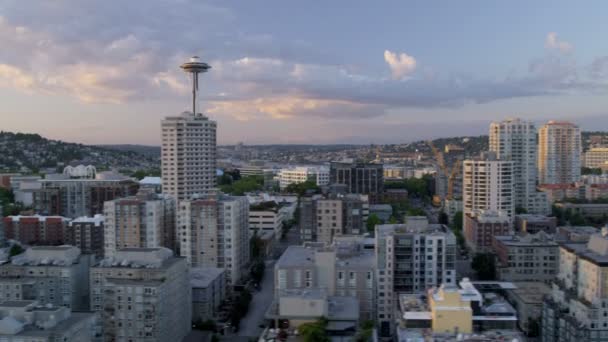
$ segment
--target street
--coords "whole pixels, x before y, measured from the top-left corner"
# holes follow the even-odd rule
[[[267,260],[264,276],[262,282],[260,291],[252,293],[253,297],[247,315],[241,319],[239,330],[237,333],[238,336],[256,338],[260,336],[263,330],[259,325],[264,323],[264,315],[273,298],[274,284],[274,277],[273,273],[274,267],[274,260]]]

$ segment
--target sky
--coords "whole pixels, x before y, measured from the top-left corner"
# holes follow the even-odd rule
[[[491,121],[517,116],[541,124],[549,119],[571,120],[586,130],[608,130],[608,46],[606,42],[608,1],[500,1],[370,1],[348,0],[321,1],[247,0],[65,0],[43,1],[0,0],[0,130],[37,133],[50,138],[90,144],[160,144],[160,119],[190,109],[190,82],[178,66],[196,54],[213,68],[200,79],[200,105],[207,116],[218,122],[218,144],[244,144],[401,143],[434,137],[485,134]]]

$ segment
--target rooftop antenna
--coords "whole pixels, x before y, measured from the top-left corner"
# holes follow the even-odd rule
[[[196,115],[196,100],[198,89],[198,77],[199,73],[203,73],[208,71],[212,67],[206,63],[200,61],[200,58],[197,56],[192,56],[189,61],[185,63],[180,66],[184,71],[192,75],[192,111],[193,115]]]

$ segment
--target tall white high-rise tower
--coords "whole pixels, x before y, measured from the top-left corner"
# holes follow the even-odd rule
[[[539,184],[567,184],[579,181],[581,174],[581,133],[579,127],[570,122],[550,121],[539,129],[539,149],[538,162]]]
[[[208,71],[211,67],[207,64],[200,61],[199,57],[195,56],[191,58],[189,62],[182,64],[181,68],[192,76],[192,111],[183,113],[177,116],[170,116],[161,121],[162,146],[161,150],[162,178],[163,193],[169,194],[178,200],[190,199],[193,195],[206,193],[216,185],[216,122],[211,120],[202,114],[196,112],[199,74]]]

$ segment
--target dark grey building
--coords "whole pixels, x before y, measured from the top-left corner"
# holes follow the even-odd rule
[[[347,193],[352,193],[365,194],[369,195],[370,203],[376,203],[380,201],[384,191],[384,184],[383,165],[379,164],[358,162],[331,162],[330,167],[330,185],[340,184],[345,185]]]

